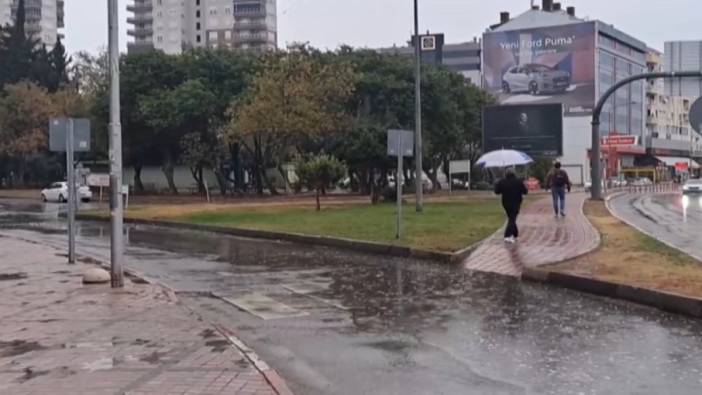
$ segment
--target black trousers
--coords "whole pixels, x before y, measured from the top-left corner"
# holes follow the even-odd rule
[[[506,213],[508,220],[507,226],[505,230],[504,238],[510,237],[519,238],[519,232],[516,221],[520,211],[520,206],[518,205],[516,206],[503,206]]]

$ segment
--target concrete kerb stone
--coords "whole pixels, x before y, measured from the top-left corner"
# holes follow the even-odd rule
[[[657,308],[666,311],[687,315],[698,318],[702,318],[702,299],[668,292],[616,283],[582,276],[551,271],[544,267],[540,268],[523,268],[522,279],[534,282],[554,285],[592,294],[625,300],[632,302]],[[626,224],[645,234],[646,232],[616,215],[610,206],[610,201],[625,194],[625,192],[619,192],[605,197],[605,204],[610,213],[621,222]]]
[[[125,218],[124,222],[132,224],[191,230],[249,238],[292,242],[300,244],[315,245],[331,247],[378,255],[422,259],[454,264],[459,263],[473,252],[480,243],[475,244],[457,252],[451,253],[418,249],[409,247],[341,238],[259,230],[239,228],[228,228],[216,226],[178,223],[170,221]],[[77,219],[81,220],[105,222],[109,221],[108,217],[86,214],[78,214]]]
[[[177,303],[199,318],[213,326],[219,332],[251,362],[264,377],[278,395],[293,395],[285,381],[275,370],[271,368],[249,347],[231,331],[224,327],[206,319],[193,309],[180,301],[177,291],[163,282],[153,279],[139,271],[129,267],[125,267],[124,272],[127,276],[140,279],[146,283],[162,288],[169,300],[174,303]],[[90,256],[78,255],[77,260],[86,264],[90,264],[97,265],[109,270],[110,266],[108,263]],[[199,296],[216,297],[213,293],[209,292]],[[35,244],[42,244],[29,240],[25,240]],[[25,241],[21,237],[16,239]]]
[[[526,269],[521,278],[531,281],[555,285],[587,293],[619,299],[653,307],[666,311],[690,316],[702,319],[702,299],[687,296],[678,294],[605,281],[576,275],[556,272],[540,269]]]
[[[620,193],[609,196],[605,200],[605,204],[610,214],[618,220],[623,223],[635,229],[641,233],[655,239],[669,247],[681,253],[701,262],[702,262],[702,257],[694,256],[686,252],[681,250],[675,245],[664,240],[660,239],[655,235],[642,228],[619,215],[612,209],[611,205],[611,201],[625,194],[624,191]],[[669,194],[664,192],[659,194]]]

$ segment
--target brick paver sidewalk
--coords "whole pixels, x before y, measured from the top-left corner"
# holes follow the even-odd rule
[[[468,269],[491,272],[515,276],[521,275],[523,268],[555,263],[571,259],[596,249],[600,242],[600,235],[583,214],[582,207],[587,196],[583,193],[575,193],[567,195],[566,206],[567,217],[555,219],[550,195],[525,207],[519,217],[520,241],[514,245],[505,243],[503,239],[503,230],[499,231],[481,245],[463,264]]]
[[[122,290],[112,291],[108,285],[82,286],[81,272],[89,265],[81,264],[69,266],[57,250],[5,237],[0,238],[0,395],[35,394],[97,395],[106,394],[276,394],[274,390],[255,366],[220,333],[178,303],[163,289],[157,286],[131,282]]]

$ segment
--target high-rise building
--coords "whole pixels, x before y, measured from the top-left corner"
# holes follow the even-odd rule
[[[575,7],[564,7],[562,3],[551,0],[542,0],[541,6],[536,5],[515,17],[511,17],[509,12],[501,12],[498,23],[491,26],[483,36],[482,61],[483,88],[494,94],[499,105],[529,106],[543,104],[561,104],[563,109],[561,150],[558,155],[550,155],[551,159],[559,159],[570,174],[575,183],[582,183],[590,179],[591,123],[593,110],[599,97],[616,82],[645,70],[647,45],[639,40],[603,21],[577,16]],[[600,119],[600,136],[625,135],[629,144],[616,146],[602,152],[607,156],[605,166],[608,175],[614,175],[619,168],[634,167],[636,159],[646,155],[645,137],[645,93],[644,82],[638,81],[620,89],[606,101]],[[535,152],[549,144],[548,140],[537,140],[537,136],[525,138],[513,139],[514,148]],[[502,131],[485,130],[496,135]]]
[[[429,64],[442,65],[451,70],[462,75],[468,80],[476,85],[480,85],[481,81],[481,45],[480,40],[476,37],[471,41],[459,43],[454,43],[448,44],[444,43],[444,35],[427,32],[426,34],[420,36],[422,63]],[[414,37],[409,42],[407,46],[400,47],[396,46],[387,48],[382,48],[378,50],[380,53],[398,55],[409,57],[414,57]]]
[[[130,52],[141,52],[153,50],[159,50],[169,54],[177,54],[188,48],[230,48],[260,50],[275,49],[277,44],[277,31],[276,0],[135,0],[126,9],[133,14],[127,21],[134,27],[127,32],[135,39],[128,46]]]
[[[702,136],[693,130],[690,124],[689,113],[694,98],[689,96],[671,95],[666,92],[666,83],[661,79],[647,81],[646,89],[647,105],[647,114],[646,119],[647,131],[646,144],[651,153],[670,166],[674,166],[678,163],[687,163],[689,167],[698,168],[698,163],[687,158],[699,158],[702,153]],[[654,49],[649,49],[647,56],[648,72],[660,72],[664,69],[662,53]]]
[[[702,70],[702,41],[676,41],[665,43],[663,62],[665,71],[679,71]],[[694,78],[688,78],[686,79],[677,79],[667,80],[665,84],[666,95],[674,96],[692,97],[696,98],[702,96],[702,80]]]
[[[25,26],[25,30],[28,35],[31,35],[50,48],[56,43],[58,37],[63,37],[58,30],[64,27],[64,0],[25,0],[25,13],[26,19]],[[19,0],[0,0],[0,26],[13,25],[17,14]]]

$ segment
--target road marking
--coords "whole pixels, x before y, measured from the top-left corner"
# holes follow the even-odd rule
[[[269,320],[289,318],[305,316],[310,315],[306,312],[303,312],[284,304],[262,294],[253,293],[240,297],[232,297],[216,295],[225,301],[243,310],[264,320]]]
[[[307,297],[324,304],[346,311],[351,309],[332,300],[313,295],[315,293],[324,291],[328,289],[328,284],[314,283],[307,282],[307,283],[286,284],[282,285],[283,288],[294,293]]]

